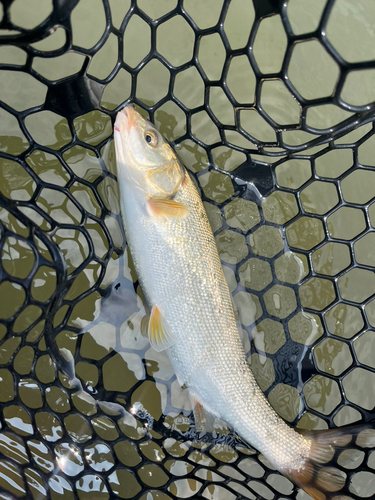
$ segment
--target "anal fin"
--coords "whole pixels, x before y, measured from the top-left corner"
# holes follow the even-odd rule
[[[189,392],[189,394],[193,410],[195,422],[195,426],[196,432],[201,433],[207,433],[205,432],[213,433],[215,429],[214,430],[214,425],[216,416],[206,409],[204,407],[198,400],[195,395]]]

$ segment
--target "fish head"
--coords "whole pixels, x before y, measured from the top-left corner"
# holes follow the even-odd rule
[[[144,191],[150,198],[161,199],[169,199],[174,196],[185,177],[185,170],[178,160],[172,148],[151,122],[138,113],[132,105],[127,105],[117,115],[114,128],[114,137],[117,161],[118,176],[126,181],[134,184]]]

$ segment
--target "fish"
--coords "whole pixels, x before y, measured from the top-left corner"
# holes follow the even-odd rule
[[[245,441],[262,453],[276,469],[316,500],[338,499],[337,493],[345,486],[347,477],[344,471],[338,467],[333,457],[349,446],[374,446],[374,430],[371,425],[365,424],[352,427],[302,433],[287,424],[274,410],[258,385],[247,361],[241,340],[231,297],[223,272],[213,234],[199,193],[192,179],[170,145],[151,122],[138,113],[132,105],[127,105],[117,114],[114,126],[114,133],[121,211],[126,238],[149,313],[148,335],[151,346],[157,351],[165,351],[172,365],[180,385],[188,389],[194,410],[196,428],[203,430],[212,428],[213,419],[219,418],[225,422]]]

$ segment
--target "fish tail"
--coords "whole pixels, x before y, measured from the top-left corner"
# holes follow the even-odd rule
[[[375,429],[373,424],[360,425],[327,430],[304,433],[304,437],[311,443],[310,454],[305,463],[300,469],[286,474],[294,483],[316,500],[336,500],[348,498],[342,495],[349,487],[350,479],[348,472],[358,467],[364,460],[370,449],[375,447]]]

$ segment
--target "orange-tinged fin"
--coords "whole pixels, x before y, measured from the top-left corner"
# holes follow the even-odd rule
[[[369,424],[340,428],[323,431],[316,431],[303,433],[307,440],[311,441],[311,452],[303,467],[297,471],[284,472],[287,477],[311,496],[314,500],[344,500],[348,498],[346,488],[348,481],[348,472],[361,464],[356,462],[366,449],[375,448],[375,428]]]
[[[189,208],[183,204],[172,200],[156,200],[150,199],[147,203],[147,207],[150,214],[154,217],[161,219],[171,220],[177,218],[182,218],[186,216],[189,212]]]
[[[209,432],[212,433],[214,432],[214,428],[215,416],[207,410],[204,407],[190,391],[189,394],[193,410],[195,422],[195,428],[196,432],[201,433]]]
[[[151,346],[158,352],[160,352],[168,348],[175,342],[175,338],[163,320],[159,309],[155,306],[152,307],[148,328],[148,335]]]

